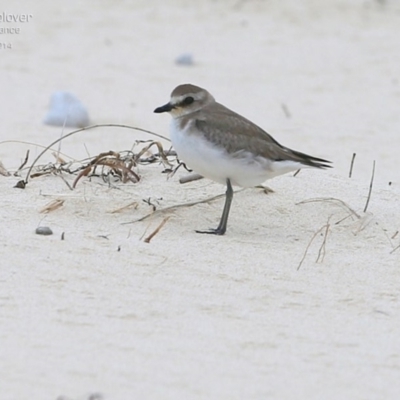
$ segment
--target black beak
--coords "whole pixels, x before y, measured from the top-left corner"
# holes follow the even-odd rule
[[[154,112],[155,113],[160,113],[167,112],[171,111],[174,107],[169,103],[168,103],[164,105],[155,109]]]

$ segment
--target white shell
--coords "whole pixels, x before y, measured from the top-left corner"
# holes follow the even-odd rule
[[[89,125],[89,117],[86,109],[78,98],[71,93],[63,91],[57,91],[52,94],[50,101],[50,108],[44,120],[44,123],[49,125],[73,127],[83,127]]]

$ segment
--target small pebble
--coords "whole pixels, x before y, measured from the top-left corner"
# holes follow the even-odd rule
[[[26,186],[26,182],[23,180],[19,180],[21,181],[18,181],[14,187],[15,188],[19,188],[24,189]]]
[[[41,235],[52,235],[53,233],[51,229],[48,227],[43,226],[36,228],[35,233]]]
[[[181,53],[175,60],[175,64],[180,65],[191,66],[194,64],[193,55],[190,53]]]
[[[104,398],[102,394],[100,393],[95,393],[91,394],[88,398],[88,400],[103,400]]]
[[[48,125],[60,126],[75,127],[83,127],[89,125],[89,118],[87,110],[78,98],[73,93],[62,91],[58,91],[53,93],[51,97],[49,110],[43,122]]]

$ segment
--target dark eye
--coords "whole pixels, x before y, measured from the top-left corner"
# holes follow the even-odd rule
[[[183,102],[184,105],[189,105],[193,103],[194,102],[194,98],[190,96],[189,96],[185,98]]]

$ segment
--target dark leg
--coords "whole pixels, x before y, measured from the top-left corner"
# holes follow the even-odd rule
[[[230,179],[227,179],[226,182],[227,183],[226,198],[224,207],[220,222],[217,228],[215,229],[211,229],[206,231],[202,231],[196,230],[197,233],[213,234],[220,235],[224,235],[226,231],[228,218],[231,204],[233,197],[233,190],[231,184]]]

